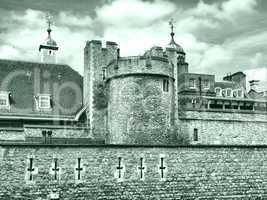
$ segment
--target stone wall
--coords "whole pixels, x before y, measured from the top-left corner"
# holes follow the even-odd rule
[[[24,129],[25,137],[43,137],[42,135],[42,131],[45,130],[51,130],[52,132],[52,137],[61,138],[90,138],[93,136],[91,135],[90,134],[89,129],[85,127],[81,127],[63,126],[55,126],[49,125],[45,126],[31,125],[29,126],[25,126]]]
[[[26,199],[31,200],[46,199],[53,189],[62,199],[73,199],[77,200],[86,199],[152,199],[156,200],[163,199],[175,200],[195,199],[212,200],[217,199],[254,200],[267,199],[267,146],[247,147],[200,146],[196,147],[169,147],[157,146],[151,147],[143,146],[52,146],[1,145],[0,152],[0,168],[0,199]],[[54,166],[55,159],[57,159],[58,174],[55,179]],[[28,171],[32,157],[32,181]],[[80,181],[78,177],[78,158],[80,159]],[[140,168],[142,161],[142,179]],[[120,176],[118,168],[122,168]],[[119,166],[119,156],[121,161]]]
[[[0,140],[14,141],[23,140],[25,139],[23,138],[25,138],[23,129],[17,128],[18,129],[12,128],[1,128],[0,131]]]
[[[107,77],[108,79],[113,77],[126,75],[127,74],[133,74],[137,73],[142,74],[159,74],[167,76],[173,77],[173,71],[172,67],[169,63],[167,58],[161,57],[151,57],[137,56],[135,57],[124,57],[119,59],[118,62],[115,62],[107,67]]]
[[[190,143],[205,144],[249,144],[267,144],[267,140],[266,136],[267,130],[267,114],[255,114],[228,112],[211,112],[189,111],[180,112],[179,133],[180,134],[184,135],[184,137],[189,137]],[[194,129],[198,129],[198,141],[193,141],[193,137]]]
[[[108,111],[108,121],[109,139],[108,143],[115,144],[168,144],[170,141],[168,129],[169,130],[173,116],[174,111],[172,98],[173,92],[173,86],[174,84],[172,79],[159,76],[143,76],[129,76],[110,80],[108,87],[109,94]],[[163,91],[162,86],[165,79],[169,81],[169,92]]]

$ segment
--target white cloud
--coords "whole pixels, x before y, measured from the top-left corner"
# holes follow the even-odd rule
[[[61,25],[70,26],[75,26],[86,27],[90,27],[92,25],[93,21],[90,16],[79,16],[75,15],[72,13],[64,12],[60,12],[58,16],[58,20]]]
[[[241,0],[243,1],[237,0],[230,0],[220,3],[215,2],[217,3],[208,4],[201,0],[195,8],[188,10],[188,14],[198,17],[205,18],[205,17],[218,19],[219,20],[233,20],[242,16],[246,13],[246,15],[255,13],[255,8],[257,4],[257,0]]]
[[[151,24],[150,23],[163,18],[169,15],[174,12],[176,8],[175,4],[168,1],[158,0],[152,2],[139,0],[116,0],[111,3],[102,7],[96,9],[96,13],[100,22],[106,25],[110,25],[118,27],[143,27]]]
[[[152,1],[130,0],[114,0],[100,7],[96,8],[96,17],[92,18],[88,15],[82,16],[75,14],[61,11],[58,15],[54,16],[56,24],[53,27],[52,37],[56,40],[60,48],[58,54],[59,62],[68,64],[77,70],[82,73],[83,69],[83,50],[86,40],[97,39],[102,35],[103,39],[118,42],[123,56],[130,55],[138,55],[142,54],[153,45],[162,46],[166,46],[170,39],[168,21],[172,16],[176,21],[175,26],[175,41],[185,49],[191,72],[199,72],[217,74],[238,70],[237,66],[243,65],[248,68],[266,66],[263,49],[266,49],[266,40],[267,36],[266,32],[255,32],[255,33],[233,36],[224,41],[216,42],[209,42],[209,34],[219,35],[223,32],[227,32],[226,23],[238,22],[247,20],[244,16],[252,17],[256,12],[257,0],[231,0],[209,4],[201,1],[192,8],[186,9],[182,9],[179,5],[169,1],[157,0]],[[9,32],[1,35],[2,39],[5,43],[0,49],[0,56],[3,58],[9,58],[39,61],[38,46],[47,36],[46,29],[46,23],[42,12],[28,9],[25,13],[21,14],[10,12],[8,17],[13,20],[19,22],[20,26],[16,27],[14,25],[10,27]],[[207,40],[202,40],[201,34],[205,36]],[[256,49],[253,53],[249,55],[252,49]],[[101,27],[99,33],[96,27]]]
[[[8,17],[17,22],[21,26],[17,27],[11,27],[8,33],[2,34],[2,36],[6,44],[0,47],[0,57],[3,58],[24,60],[33,61],[40,61],[40,57],[38,49],[39,45],[44,41],[47,36],[47,32],[46,31],[47,27],[45,17],[45,13],[35,10],[28,9],[22,14],[17,14],[13,12],[10,12]],[[55,20],[59,22],[56,26],[52,26],[52,37],[57,43],[59,47],[58,56],[58,62],[61,63],[68,64],[76,70],[82,73],[83,71],[83,49],[85,45],[86,40],[96,37],[89,28],[80,30],[75,32],[68,26],[65,26],[63,19],[64,18],[71,23],[69,25],[84,26],[90,25],[91,21],[89,16],[85,16],[81,21],[77,16],[70,16],[69,13],[65,13],[61,12],[58,16],[54,16]]]

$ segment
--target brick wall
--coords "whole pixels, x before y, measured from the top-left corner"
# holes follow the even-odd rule
[[[184,111],[182,111],[184,112],[180,112],[180,121],[178,126],[180,131],[179,133],[184,135],[190,139],[191,143],[208,144],[267,144],[267,140],[266,136],[267,130],[267,114],[251,114],[241,113],[213,112]],[[196,142],[193,141],[193,133],[195,128],[198,129],[198,141]]]
[[[233,199],[237,200],[267,199],[267,146],[247,147],[200,146],[196,147],[165,147],[157,146],[151,147],[143,146],[51,146],[1,145],[0,152],[0,168],[0,199],[46,199],[53,189],[60,195],[60,199],[168,199]],[[54,181],[54,175],[51,169],[57,157],[58,162],[60,180]],[[33,161],[33,179],[29,182],[29,173],[25,173],[29,167],[31,157]],[[80,166],[82,169],[80,182],[78,178],[77,169],[78,158],[81,158]],[[144,158],[142,162],[144,168],[142,180],[140,170],[140,158]],[[119,159],[121,156],[121,179],[118,172]],[[160,168],[162,157],[163,159],[163,179]]]

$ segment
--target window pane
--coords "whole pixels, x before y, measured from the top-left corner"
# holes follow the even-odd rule
[[[195,79],[190,79],[189,82],[189,87],[191,88],[195,88]]]

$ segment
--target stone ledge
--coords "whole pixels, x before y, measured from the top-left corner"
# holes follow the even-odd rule
[[[80,147],[87,148],[85,147],[92,148],[99,148],[97,147],[104,148],[246,148],[253,149],[262,148],[267,149],[267,145],[199,145],[201,144],[193,145],[136,145],[116,144],[47,144],[19,142],[16,142],[8,141],[8,143],[4,143],[3,141],[0,141],[0,146],[5,147],[13,147],[11,146],[20,147],[34,147],[32,148],[38,147],[42,147],[46,148],[46,147],[50,148],[63,147],[61,148],[69,147],[73,147],[82,148]]]
[[[24,128],[30,128],[37,129],[39,128],[44,129],[42,128],[49,129],[68,129],[83,130],[89,130],[89,127],[81,127],[65,126],[61,126],[45,125],[32,125],[26,124],[25,123]]]

